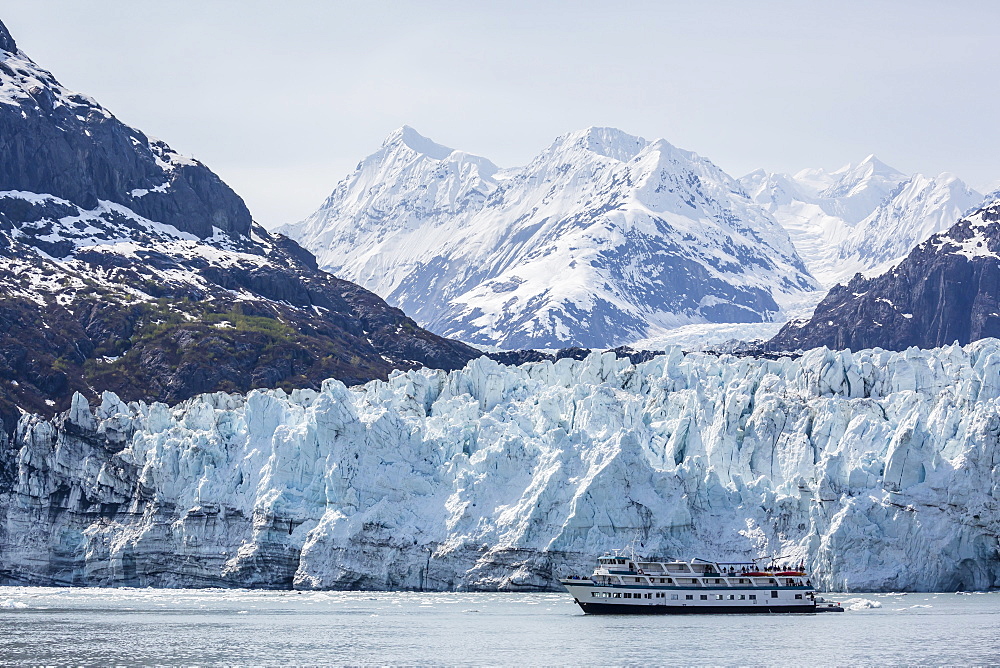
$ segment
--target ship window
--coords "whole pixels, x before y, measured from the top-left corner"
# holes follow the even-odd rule
[[[795,594],[795,599],[797,599],[801,600],[802,598],[802,594]]]
[[[615,598],[619,598],[621,597],[621,593],[620,592],[616,592],[614,595]]]
[[[632,596],[632,594],[627,592],[625,593],[624,594],[624,598],[631,598]]]
[[[646,599],[648,599],[652,598],[652,595],[648,593],[645,596]]]
[[[708,596],[706,595],[700,595],[700,599],[703,600],[707,600],[708,598]]]
[[[693,600],[693,595],[686,595],[686,600]]]
[[[778,591],[771,590],[771,598],[777,598],[778,596]]]
[[[718,594],[716,597],[717,600],[723,600],[724,598],[725,597],[721,594]]]
[[[745,600],[745,595],[740,595],[739,598],[741,600]]]
[[[671,600],[678,600],[678,595],[676,594],[671,594]]]
[[[756,598],[757,598],[755,594],[750,594],[749,597],[750,600],[756,600]]]
[[[735,595],[729,595],[729,600],[735,600]]]

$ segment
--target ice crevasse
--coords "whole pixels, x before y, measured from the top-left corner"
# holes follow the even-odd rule
[[[9,480],[0,489],[0,581],[45,584],[411,589],[547,589],[559,575],[587,572],[597,554],[626,545],[647,556],[740,560],[769,554],[807,563],[819,587],[836,590],[929,590],[986,589],[999,586],[997,460],[1000,449],[1000,341],[989,339],[961,347],[899,352],[811,350],[796,360],[684,354],[678,349],[636,366],[612,353],[508,367],[481,357],[460,371],[413,370],[351,389],[332,379],[319,390],[205,394],[172,407],[123,402],[108,392],[95,410],[78,394],[70,411],[51,421],[23,416],[0,472]]]

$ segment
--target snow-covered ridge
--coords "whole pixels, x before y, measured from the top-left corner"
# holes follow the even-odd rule
[[[24,117],[31,111],[50,112],[64,108],[69,118],[75,114],[75,120],[81,123],[98,123],[115,117],[92,97],[69,89],[58,82],[50,72],[37,64],[22,51],[10,52],[0,50],[0,103],[24,109],[21,113]],[[172,149],[163,141],[148,137],[134,128],[127,128],[131,131],[133,144],[150,151],[154,156],[158,167],[168,174],[181,165],[201,165],[194,159],[181,155]],[[165,192],[170,185],[167,180],[158,192]]]
[[[314,252],[325,269],[373,290],[437,333],[484,344],[511,347],[612,346],[646,336],[651,329],[706,322],[767,322],[788,302],[817,288],[781,226],[748,199],[740,185],[708,160],[662,140],[650,141],[610,128],[591,128],[561,136],[524,167],[501,170],[485,159],[443,147],[405,127],[391,134],[381,149],[361,162],[314,215],[281,230]]]
[[[94,112],[110,119],[112,115],[93,99],[81,93],[71,91],[60,85],[50,72],[39,66],[20,50],[13,52],[0,50],[0,103],[19,107],[27,105],[52,109],[57,106],[65,106],[72,109],[77,109],[85,115]]]
[[[966,346],[907,352],[814,350],[797,359],[771,360],[681,353],[678,348],[637,367],[608,353],[507,368],[482,357],[457,372],[410,371],[351,390],[331,380],[319,391],[255,391],[248,395],[206,394],[176,406],[124,404],[108,393],[94,413],[79,396],[62,425],[25,417],[18,429],[14,488],[0,497],[2,569],[23,579],[87,584],[230,585],[446,589],[552,587],[554,576],[587,568],[595,554],[633,542],[647,555],[743,558],[775,553],[806,561],[823,587],[839,590],[942,590],[998,587],[997,455],[1000,441],[1000,341],[988,339]]]
[[[766,209],[785,227],[813,275],[826,287],[848,280],[857,272],[876,276],[900,260],[918,243],[950,227],[972,208],[983,204],[983,196],[952,174],[944,173],[934,177],[917,174],[907,176],[870,155],[859,163],[830,172],[819,169],[802,170],[793,176],[756,171],[741,178],[740,182],[755,201]]]

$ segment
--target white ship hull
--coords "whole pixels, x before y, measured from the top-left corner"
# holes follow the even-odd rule
[[[695,589],[615,586],[595,585],[592,581],[567,579],[560,581],[587,614],[701,614],[766,613],[811,613],[827,611],[827,607],[818,605],[812,596],[813,590],[806,587],[791,589],[737,589],[721,588],[709,590],[702,588]]]

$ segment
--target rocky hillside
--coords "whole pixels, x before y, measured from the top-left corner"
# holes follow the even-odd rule
[[[650,141],[610,128],[592,128],[562,136],[524,167],[500,170],[486,159],[441,146],[405,127],[392,134],[378,151],[364,159],[310,218],[283,230],[316,254],[322,267],[375,291],[436,333],[505,348],[611,347],[647,336],[650,331],[691,323],[749,323],[770,321],[787,301],[818,289],[782,228],[744,193],[739,184],[707,159],[660,140]]]
[[[386,377],[390,370],[424,365],[455,369],[480,353],[466,346],[433,335],[368,291],[319,270],[312,256],[287,238],[272,236],[254,223],[243,201],[203,164],[180,155],[119,120],[92,99],[68,90],[18,49],[12,37],[0,23],[0,419],[9,433],[22,410],[46,414],[67,409],[74,390],[94,399],[105,389],[127,398],[174,402],[211,390],[245,391],[255,387],[316,387],[329,376],[353,383]]]
[[[766,346],[771,349],[782,350],[807,349],[818,346],[858,349],[876,347],[899,351],[911,346],[930,348],[958,342],[963,344],[983,338],[1000,336],[1000,204],[999,200],[963,219],[946,231],[935,235],[917,246],[896,266],[884,274],[869,279],[858,275],[846,285],[835,286],[817,307],[810,320],[789,322]]]

